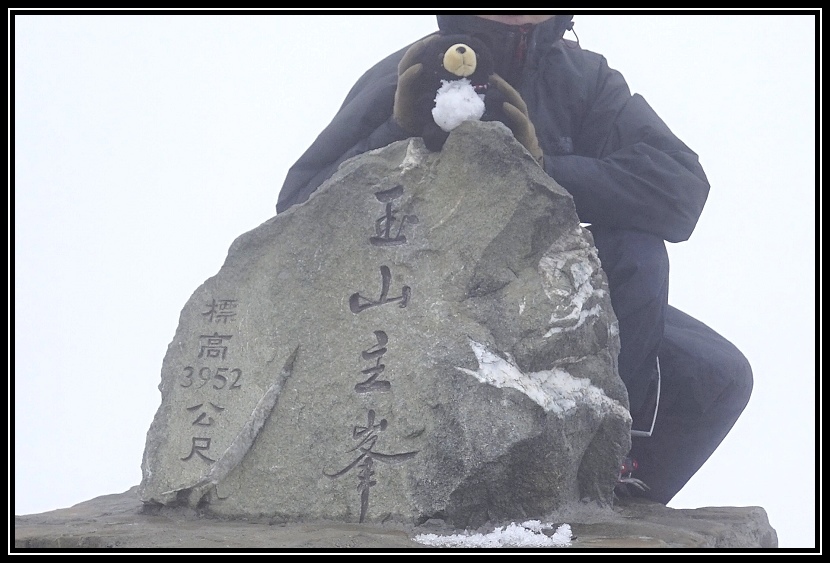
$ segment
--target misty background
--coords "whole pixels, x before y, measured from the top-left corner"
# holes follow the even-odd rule
[[[51,511],[138,485],[146,433],[162,398],[158,390],[162,360],[175,333],[181,309],[198,286],[218,272],[233,240],[271,217],[286,172],[332,118],[349,89],[365,70],[388,54],[436,29],[434,15],[336,15],[236,14],[48,15],[15,15],[12,22],[13,170],[13,376],[10,380],[11,450],[14,515]],[[807,14],[585,15],[573,18],[581,47],[604,54],[680,138],[698,154],[712,186],[707,206],[689,242],[668,245],[671,265],[670,303],[714,328],[741,349],[753,366],[755,385],[748,407],[719,449],[668,506],[762,506],[784,547],[815,547],[817,522],[816,319],[816,39],[817,17]]]

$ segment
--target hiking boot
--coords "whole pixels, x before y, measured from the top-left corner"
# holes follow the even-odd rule
[[[632,476],[633,472],[637,470],[639,466],[637,460],[627,455],[622,462],[619,475],[618,480],[615,486],[615,493],[619,493],[618,496],[622,495],[628,497],[633,496],[639,492],[641,493],[649,490],[648,485],[639,479]]]

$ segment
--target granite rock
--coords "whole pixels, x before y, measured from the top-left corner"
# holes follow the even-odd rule
[[[570,504],[588,500],[610,506],[621,460],[630,446],[627,394],[617,371],[618,333],[605,278],[589,231],[580,226],[571,196],[553,181],[500,123],[469,122],[453,131],[440,153],[426,151],[420,138],[402,141],[348,160],[310,199],[237,238],[219,272],[197,288],[185,306],[161,368],[161,404],[148,432],[138,496],[147,504],[198,508],[218,517],[266,517],[282,523],[324,518],[346,523],[419,523],[438,518],[459,529],[507,519],[541,517]]]

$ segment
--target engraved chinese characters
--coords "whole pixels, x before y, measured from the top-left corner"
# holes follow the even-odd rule
[[[364,523],[369,506],[370,488],[376,485],[374,465],[375,461],[387,464],[400,464],[412,458],[419,452],[415,451],[399,453],[382,453],[374,449],[380,433],[387,430],[388,423],[386,419],[377,420],[374,409],[368,409],[366,425],[354,426],[351,437],[358,443],[347,450],[356,454],[354,460],[340,470],[333,472],[322,471],[324,475],[333,479],[340,478],[357,467],[358,490],[360,498],[360,513],[359,522]],[[375,235],[368,238],[371,245],[380,246],[405,244],[407,240],[403,230],[406,222],[418,223],[417,215],[403,215],[400,219],[396,217],[392,202],[403,195],[404,186],[398,185],[392,188],[374,193],[377,200],[385,204],[385,214],[375,222]],[[386,367],[380,362],[387,351],[388,335],[384,330],[374,330],[376,342],[361,352],[362,359],[376,362],[359,373],[370,377],[355,384],[354,391],[361,394],[391,391],[391,381],[378,379]],[[381,289],[378,300],[367,299],[356,292],[350,296],[349,306],[352,313],[359,314],[372,307],[397,302],[400,308],[406,308],[411,295],[411,287],[403,285],[401,296],[388,297],[392,275],[389,266],[380,265]]]
[[[148,432],[140,491],[143,502],[194,507],[222,517],[266,516],[276,522],[324,518],[347,522],[421,522],[435,516],[463,525],[479,525],[479,519],[538,514],[574,499],[610,494],[619,469],[614,454],[629,434],[616,410],[574,400],[571,410],[553,409],[560,392],[539,386],[585,377],[618,401],[625,400],[625,389],[615,370],[611,310],[589,239],[579,226],[570,196],[549,178],[500,124],[477,123],[457,128],[441,153],[422,152],[417,138],[349,159],[315,196],[236,238],[219,272],[197,287],[184,309],[162,365],[161,405]],[[471,341],[516,369],[498,371],[495,363],[480,366]]]
[[[186,407],[192,418],[193,435],[191,438],[190,451],[179,459],[186,462],[198,458],[207,463],[216,463],[216,454],[211,451],[213,438],[211,430],[217,425],[224,410],[222,390],[232,391],[241,388],[242,369],[222,364],[228,359],[228,343],[233,339],[233,334],[222,334],[215,330],[212,334],[200,334],[199,339],[198,364],[185,366],[180,381],[180,386],[194,392],[193,405]],[[206,305],[207,309],[202,314],[207,324],[220,323],[225,325],[236,316],[237,301],[233,299],[213,300]]]

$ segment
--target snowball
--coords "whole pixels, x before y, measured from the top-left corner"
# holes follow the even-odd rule
[[[480,119],[484,113],[485,109],[483,99],[475,90],[468,79],[460,79],[451,81],[441,80],[442,84],[437,93],[435,99],[436,104],[432,111],[433,118],[443,131],[449,132],[459,125],[464,121]]]

